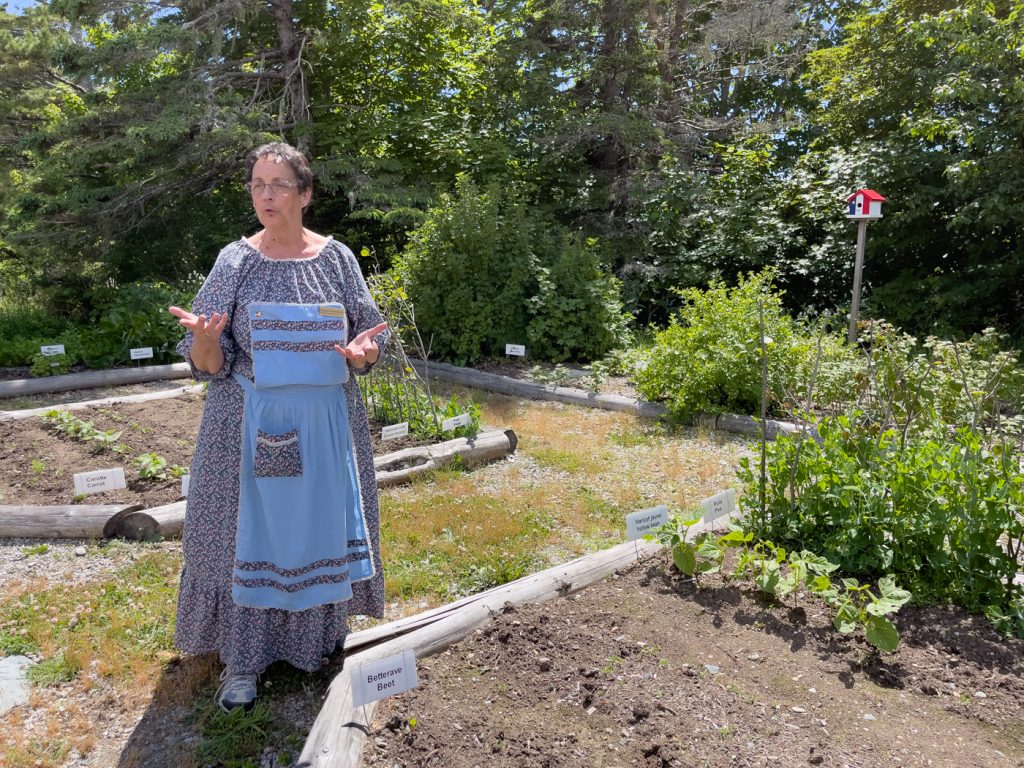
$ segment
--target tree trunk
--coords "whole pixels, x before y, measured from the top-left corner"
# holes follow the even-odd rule
[[[279,128],[283,136],[286,121],[292,128],[295,138],[295,146],[308,156],[310,141],[308,127],[311,122],[308,88],[302,66],[302,56],[306,38],[299,32],[295,19],[292,0],[270,0],[269,5],[276,26],[284,68],[283,72],[285,79],[282,107],[279,113]]]

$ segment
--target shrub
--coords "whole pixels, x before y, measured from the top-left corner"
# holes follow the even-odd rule
[[[735,287],[729,288],[717,281],[706,290],[690,289],[679,292],[685,303],[672,319],[668,328],[658,333],[646,367],[637,372],[637,388],[646,399],[666,400],[670,415],[677,420],[686,420],[700,412],[724,412],[756,413],[759,407],[762,385],[759,304],[763,305],[769,396],[776,403],[781,401],[787,387],[795,379],[799,365],[808,359],[813,343],[798,334],[796,323],[782,310],[781,293],[772,289],[772,271],[743,277]]]
[[[550,266],[541,270],[538,293],[527,302],[533,316],[527,330],[528,346],[533,357],[540,357],[556,362],[572,359],[597,360],[612,349],[625,333],[628,318],[622,311],[619,280],[602,271],[594,241],[581,242],[578,238],[563,235],[542,261]]]
[[[528,209],[521,193],[492,182],[482,190],[465,176],[458,179],[454,194],[442,196],[395,265],[395,274],[416,309],[417,321],[435,356],[461,364],[491,357],[502,357],[507,343],[526,344],[531,357],[558,360],[598,357],[611,348],[623,324],[616,280],[601,271],[593,243],[578,241]]]

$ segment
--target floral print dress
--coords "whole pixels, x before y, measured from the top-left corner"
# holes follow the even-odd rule
[[[227,311],[231,316],[220,341],[225,365],[213,374],[194,368],[190,355],[195,336],[189,332],[176,348],[190,363],[195,380],[210,382],[192,464],[183,538],[184,567],[181,579],[175,635],[176,646],[187,653],[218,653],[224,664],[237,673],[260,673],[273,661],[284,660],[298,668],[313,672],[347,634],[349,614],[362,614],[381,618],[384,606],[384,583],[379,551],[379,513],[369,428],[355,376],[342,384],[347,403],[367,531],[373,559],[374,577],[352,585],[352,599],[297,611],[239,606],[231,599],[239,501],[244,392],[232,373],[253,380],[252,331],[247,307],[250,303],[343,304],[349,316],[348,340],[383,321],[350,249],[330,238],[314,257],[274,261],[242,239],[225,246],[195,299],[192,310],[195,315]],[[374,337],[381,348],[388,342],[389,330]],[[351,372],[358,374],[369,372],[371,365]]]

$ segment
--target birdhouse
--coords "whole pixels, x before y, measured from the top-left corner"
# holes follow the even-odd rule
[[[885,198],[873,190],[867,189],[860,189],[847,198],[848,208],[847,218],[858,220],[873,220],[882,218],[881,205]]]

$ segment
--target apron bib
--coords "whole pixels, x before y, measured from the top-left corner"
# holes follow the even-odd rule
[[[342,305],[254,303],[247,306],[250,321],[255,384],[240,374],[232,374],[244,390],[244,400],[239,505],[232,596],[238,605],[296,611],[347,600],[352,596],[351,583],[371,578],[374,572],[362,506],[357,467],[345,395],[341,386],[349,377],[347,363],[332,347],[347,342],[347,320]]]

